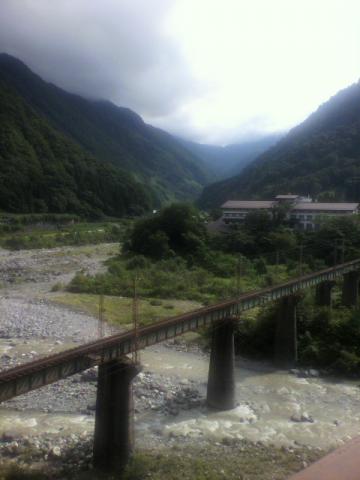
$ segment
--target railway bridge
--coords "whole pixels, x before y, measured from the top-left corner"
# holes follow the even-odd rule
[[[278,314],[275,335],[274,360],[279,367],[288,367],[296,363],[297,357],[296,326],[296,306],[302,290],[309,288],[316,288],[316,302],[321,305],[331,305],[331,290],[338,278],[343,277],[342,292],[343,305],[356,306],[358,298],[360,271],[360,258],[346,263],[299,277],[278,285],[244,294],[232,299],[164,320],[137,330],[111,336],[95,341],[0,372],[0,402],[4,401],[65,378],[85,370],[95,365],[99,365],[94,441],[94,465],[100,468],[120,468],[126,463],[133,447],[132,380],[140,370],[140,365],[132,362],[127,355],[134,351],[210,325],[213,329],[207,392],[207,401],[209,406],[218,409],[232,409],[235,405],[234,356],[234,326],[241,313],[252,308],[273,301],[278,302]]]

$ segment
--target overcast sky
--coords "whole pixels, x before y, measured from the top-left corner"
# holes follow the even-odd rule
[[[44,78],[70,91],[91,97],[108,99],[119,105],[133,109],[148,122],[174,133],[203,142],[224,144],[270,132],[283,131],[298,123],[339,90],[357,81],[360,76],[360,0],[0,0],[0,50],[18,57]]]

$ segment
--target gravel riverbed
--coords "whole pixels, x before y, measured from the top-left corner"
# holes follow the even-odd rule
[[[0,368],[3,370],[45,355],[52,354],[84,342],[96,339],[98,335],[98,320],[87,314],[51,302],[56,294],[51,291],[54,284],[67,283],[78,270],[92,274],[104,270],[104,260],[117,252],[118,245],[106,244],[97,246],[60,248],[13,252],[0,249]],[[54,464],[58,467],[88,467],[91,463],[91,454],[96,396],[97,366],[87,371],[5,402],[0,407],[0,458],[34,467],[39,463]],[[134,385],[135,413],[138,417],[152,411],[175,417],[181,411],[204,406],[204,393],[200,392],[196,381],[153,373],[145,369],[135,378]],[[159,348],[184,349],[181,345],[170,344]],[[113,333],[113,328],[107,328],[105,335]],[[163,439],[172,443],[172,439]]]
[[[230,412],[211,412],[206,408],[205,401],[208,356],[194,346],[189,350],[188,345],[180,340],[151,347],[140,354],[144,370],[134,379],[136,446],[140,451],[153,452],[154,458],[175,454],[196,462],[201,456],[210,464],[215,458],[219,468],[219,474],[210,478],[224,478],[223,467],[235,463],[231,478],[238,478],[236,468],[252,469],[252,473],[241,478],[254,480],[285,479],[289,473],[305,466],[328,449],[341,444],[360,432],[360,418],[357,414],[360,397],[360,390],[355,383],[320,379],[317,371],[280,372],[268,365],[237,359],[236,372],[238,407]],[[105,270],[104,260],[118,252],[118,244],[105,244],[94,246],[61,248],[13,252],[0,249],[0,366],[1,370],[93,340],[98,337],[98,320],[92,316],[55,303],[54,284],[67,284],[77,271],[93,274]],[[97,367],[0,404],[0,474],[2,464],[16,464],[28,470],[38,469],[48,472],[49,478],[74,478],[72,472],[90,472],[91,468],[97,373]],[[104,335],[112,334],[114,329],[107,327]]]

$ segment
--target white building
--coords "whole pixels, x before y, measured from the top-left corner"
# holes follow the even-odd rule
[[[359,203],[327,203],[313,202],[310,197],[303,197],[295,195],[277,195],[273,201],[245,201],[229,200],[222,205],[222,219],[224,223],[241,223],[245,218],[248,213],[255,211],[266,211],[272,216],[274,208],[280,205],[287,205],[288,209],[287,218],[293,220],[298,229],[307,230],[313,230],[317,229],[322,218],[330,216],[335,216],[352,215],[358,213],[359,209]]]

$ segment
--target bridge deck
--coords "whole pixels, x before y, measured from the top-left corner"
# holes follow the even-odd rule
[[[303,276],[275,286],[252,292],[243,294],[236,298],[157,322],[150,326],[139,328],[136,340],[133,331],[115,335],[49,356],[0,372],[0,402],[28,392],[80,372],[94,365],[121,357],[132,352],[136,341],[137,348],[141,349],[165,340],[170,339],[189,331],[193,331],[220,321],[226,318],[238,315],[242,312],[265,303],[285,297],[328,280],[333,280],[342,275],[360,268],[360,259],[359,259]]]

